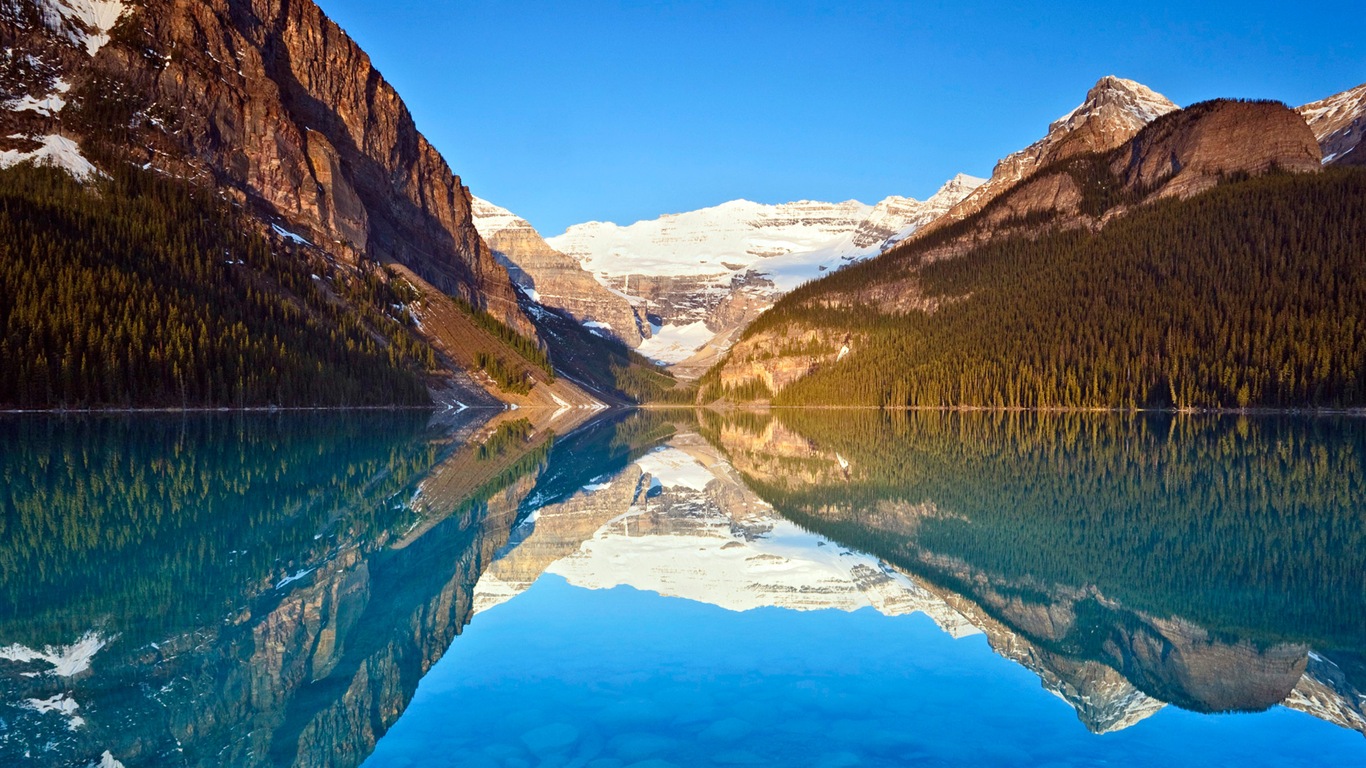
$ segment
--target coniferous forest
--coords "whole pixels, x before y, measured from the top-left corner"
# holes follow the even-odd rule
[[[927,261],[922,254],[936,243],[915,244],[843,270],[794,291],[748,330],[750,336],[786,323],[849,335],[851,353],[841,361],[825,365],[773,396],[777,405],[849,405],[899,407],[1100,407],[1123,408],[1347,407],[1366,405],[1366,172],[1345,168],[1304,175],[1279,174],[1229,180],[1196,198],[1145,205],[1095,232],[1075,229],[1004,238],[952,259]],[[890,315],[873,304],[844,300],[863,289],[908,276],[938,309]]]
[[[228,204],[200,189],[123,164],[115,164],[111,175],[83,187],[62,170],[21,165],[0,172],[0,406],[25,408],[358,405],[421,404],[429,401],[421,376],[435,364],[433,350],[409,331],[410,315],[394,310],[412,300],[408,286],[372,264],[355,269],[338,267],[286,240],[274,244],[252,231]]]

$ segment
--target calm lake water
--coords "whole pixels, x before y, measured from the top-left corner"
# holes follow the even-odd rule
[[[597,766],[1271,766],[1366,765],[1366,421],[1335,418],[784,412],[774,415],[671,412],[479,414],[414,413],[0,418],[0,766]]]

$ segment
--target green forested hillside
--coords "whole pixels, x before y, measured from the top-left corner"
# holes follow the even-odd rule
[[[430,348],[407,330],[408,315],[394,310],[411,300],[402,281],[392,281],[375,265],[357,271],[340,269],[290,243],[272,246],[226,204],[206,192],[124,164],[113,175],[83,188],[60,170],[22,166],[0,171],[0,407],[348,405],[417,404],[429,401],[420,375],[435,363]]]
[[[746,332],[750,336],[791,323],[824,328],[828,337],[847,332],[853,352],[777,393],[778,405],[839,404],[903,407],[1231,407],[1358,406],[1366,404],[1366,172],[1344,168],[1311,175],[1278,174],[1229,181],[1198,197],[1146,205],[1094,232],[1074,230],[998,240],[955,259],[925,262],[916,243],[795,290]],[[886,314],[879,307],[848,300],[870,286],[889,285],[906,276],[940,307],[933,313]]]

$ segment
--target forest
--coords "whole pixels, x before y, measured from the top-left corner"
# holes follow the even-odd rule
[[[0,172],[0,408],[412,405],[430,402],[422,377],[436,365],[435,352],[412,332],[413,318],[404,308],[412,299],[412,289],[374,263],[351,267],[336,264],[287,238],[273,242],[252,230],[241,213],[209,192],[126,164],[114,164],[112,173],[86,188],[58,169],[20,165]]]
[[[840,361],[826,363],[771,398],[776,405],[847,405],[897,407],[1078,408],[1150,408],[1349,407],[1366,405],[1366,171],[1343,168],[1311,174],[1274,173],[1254,178],[1229,178],[1214,189],[1187,200],[1168,199],[1139,207],[1097,231],[1045,229],[993,241],[954,259],[928,260],[924,253],[938,242],[914,243],[795,290],[747,330],[746,337],[786,325],[823,328],[826,337],[848,336],[852,353]],[[937,306],[933,311],[886,312],[875,304],[851,299],[872,287],[918,290]],[[766,391],[720,393],[713,375],[710,394],[766,398]]]

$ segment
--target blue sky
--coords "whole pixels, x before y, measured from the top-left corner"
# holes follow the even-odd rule
[[[958,171],[987,176],[997,158],[1040,138],[1048,123],[1075,106],[1099,76],[1114,74],[1143,82],[1182,105],[1219,96],[1275,98],[1298,105],[1366,82],[1366,46],[1349,5],[1295,6],[1282,3],[1182,3],[1056,2],[1045,4],[890,2],[588,2],[393,0],[319,0],[323,8],[357,39],[406,100],[420,127],[475,193],[525,216],[548,237],[585,220],[633,221],[743,198],[770,203],[800,199],[876,201],[893,193],[923,198]]]

